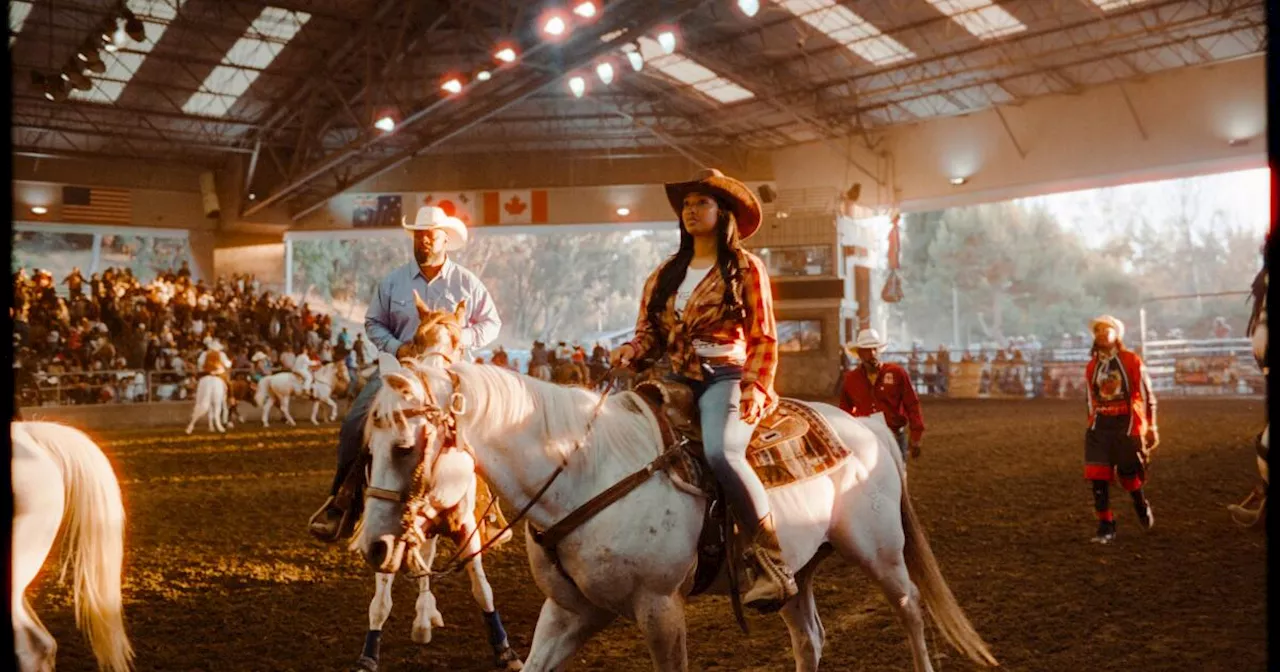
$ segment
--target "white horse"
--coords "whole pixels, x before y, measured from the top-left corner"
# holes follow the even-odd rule
[[[335,422],[338,417],[338,407],[333,398],[335,392],[340,390],[344,392],[350,381],[346,366],[340,362],[331,362],[321,367],[314,375],[312,388],[313,396],[313,406],[311,416],[312,424],[319,425],[317,417],[321,404],[325,404],[329,409],[328,422]]]
[[[291,371],[283,371],[266,377],[259,381],[255,399],[256,404],[262,409],[262,425],[268,428],[270,411],[273,405],[278,406],[288,425],[297,426],[289,410],[290,403],[293,396],[302,394],[303,384],[299,377]],[[318,424],[316,416],[320,402],[325,404],[331,408],[331,420],[336,419],[337,405],[330,397],[337,374],[335,370],[337,365],[331,362],[321,367],[313,376],[312,394],[314,395],[312,422]],[[322,390],[320,383],[325,383]]]
[[[191,434],[197,421],[204,415],[208,416],[209,431],[225,433],[230,424],[228,397],[228,390],[225,382],[219,377],[215,375],[204,375],[197,385],[191,420],[186,430],[187,435]]]
[[[71,572],[77,624],[88,638],[100,669],[118,672],[131,669],[133,652],[125,631],[121,593],[124,524],[125,518],[119,485],[108,459],[91,439],[78,429],[49,422],[12,422],[11,427],[12,455],[12,483],[14,498],[11,613],[14,627],[14,643],[21,672],[54,670],[56,642],[31,609],[24,593],[39,571],[62,529],[62,575]]]
[[[995,659],[962,611],[943,578],[907,494],[905,472],[895,440],[882,419],[858,420],[830,405],[809,404],[828,421],[851,454],[843,464],[817,477],[769,491],[785,561],[795,569],[799,592],[780,612],[790,631],[797,670],[817,670],[825,636],[813,599],[813,575],[829,549],[859,566],[878,584],[905,627],[916,672],[932,671],[923,627],[926,606],[949,642],[977,664],[996,665]],[[427,385],[397,384],[406,403],[418,405],[435,426],[423,439],[430,464],[442,448],[443,420],[453,419],[489,484],[505,501],[527,507],[529,525],[543,531],[625,477],[650,469],[663,450],[656,419],[634,393],[620,393],[598,407],[599,395],[584,389],[556,386],[490,366],[458,364],[447,370],[419,370]],[[643,632],[656,670],[687,670],[685,602],[692,585],[706,498],[681,488],[661,469],[622,498],[580,525],[552,550],[542,547],[528,528],[526,546],[535,582],[546,596],[525,669],[558,670],[594,635],[620,615],[635,622]],[[430,480],[432,497],[459,488],[465,473],[437,469]],[[367,534],[360,539],[362,552],[378,554],[375,544],[386,541]]]

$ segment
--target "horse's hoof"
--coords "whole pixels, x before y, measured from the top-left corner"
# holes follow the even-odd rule
[[[378,661],[363,655],[357,660],[356,665],[351,668],[351,672],[377,672],[378,668]]]
[[[444,622],[442,614],[436,609],[431,615],[429,620],[434,627],[444,627]]]
[[[500,669],[512,672],[518,671],[523,669],[523,663],[513,648],[509,647],[498,654],[495,660],[495,669]]]
[[[432,628],[427,626],[421,625],[415,623],[411,632],[411,640],[415,643],[421,645],[425,645],[430,643],[432,639]]]

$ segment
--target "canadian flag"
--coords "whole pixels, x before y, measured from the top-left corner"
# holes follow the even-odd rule
[[[503,224],[534,224],[547,223],[548,219],[547,194],[546,190],[505,190],[507,191],[483,192],[483,225]]]
[[[409,216],[416,216],[417,207],[430,206],[440,207],[447,215],[458,218],[467,226],[472,226],[476,224],[475,209],[475,194],[468,192],[429,192],[416,195],[416,204]]]

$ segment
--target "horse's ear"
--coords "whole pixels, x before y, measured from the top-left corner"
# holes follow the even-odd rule
[[[401,370],[402,368],[394,355],[383,352],[378,355],[378,362],[379,372],[385,375],[391,373]]]
[[[415,288],[413,291],[416,309],[421,320],[425,320],[432,312],[423,301],[416,290]]]
[[[466,308],[467,304],[466,299],[462,299],[456,306],[454,314],[455,319],[461,324],[465,324],[464,319],[466,312]]]
[[[413,389],[412,384],[407,377],[399,373],[393,373],[384,375],[384,383],[396,392],[406,397],[413,397]]]

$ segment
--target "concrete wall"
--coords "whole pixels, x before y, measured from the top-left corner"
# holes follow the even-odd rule
[[[23,420],[60,422],[82,428],[96,430],[164,427],[174,427],[176,432],[184,428],[190,421],[194,404],[190,401],[134,404],[110,404],[67,406],[25,407],[20,409]],[[310,423],[311,402],[300,402],[294,399],[289,411],[299,424]],[[242,402],[240,411],[249,425],[260,426],[261,418],[260,410]],[[207,418],[202,418],[196,425],[195,432],[208,432]],[[284,423],[279,413],[276,409],[269,418],[273,426]],[[345,401],[339,401],[339,421],[343,418],[349,404]],[[327,408],[322,406],[318,418],[324,420]]]

